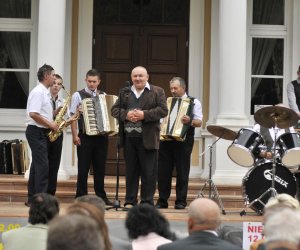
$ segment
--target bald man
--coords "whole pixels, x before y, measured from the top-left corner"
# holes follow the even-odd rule
[[[160,119],[167,116],[168,111],[166,103],[166,97],[163,89],[157,86],[151,85],[148,83],[149,76],[146,69],[141,66],[136,66],[131,73],[131,79],[133,84],[130,89],[125,90],[120,92],[120,97],[112,108],[112,116],[120,120],[120,137],[123,136],[121,142],[124,142],[124,150],[126,166],[126,188],[125,207],[129,208],[139,203],[137,198],[139,186],[139,179],[141,176],[141,190],[140,194],[141,198],[140,202],[154,205],[153,198],[156,188],[158,162],[158,155],[160,131]]]
[[[221,222],[220,210],[217,204],[213,201],[209,199],[205,198],[198,198],[193,201],[190,205],[188,209],[188,219],[187,224],[188,228],[189,236],[183,239],[175,241],[171,243],[163,245],[157,248],[159,250],[180,250],[185,249],[192,250],[196,249],[215,250],[219,249],[222,250],[237,250],[241,248],[219,238],[216,231],[219,226]]]

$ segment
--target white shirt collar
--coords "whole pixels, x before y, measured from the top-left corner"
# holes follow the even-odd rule
[[[97,89],[93,91],[91,90],[87,87],[85,87],[85,91],[93,96],[96,96],[97,92]]]

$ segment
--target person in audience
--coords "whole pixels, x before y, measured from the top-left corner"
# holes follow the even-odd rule
[[[89,194],[87,195],[81,196],[76,198],[75,202],[81,202],[91,204],[95,206],[103,215],[104,217],[105,211],[105,203],[101,197],[96,196],[96,195]],[[126,250],[130,250],[132,249],[131,244],[130,242],[120,238],[111,234],[109,236],[112,247],[112,249],[116,250],[119,249]]]
[[[92,218],[92,219],[96,221],[100,231],[103,238],[104,246],[104,250],[111,250],[112,248],[108,232],[108,228],[106,223],[104,219],[104,214],[94,205],[82,202],[72,203],[68,208],[67,207],[66,214],[80,214],[85,215]]]
[[[215,202],[207,198],[198,198],[192,201],[188,209],[188,218],[187,223],[189,235],[188,237],[166,244],[162,245],[157,248],[159,250],[179,250],[186,249],[191,250],[205,249],[218,250],[216,249],[225,250],[232,250],[243,249],[239,247],[219,238],[216,231],[219,226],[221,222],[220,208],[218,206]]]
[[[133,207],[128,211],[125,223],[128,232],[129,238],[133,239],[132,242],[132,250],[156,250],[158,246],[163,244],[170,243],[173,235],[170,230],[169,223],[163,215],[153,206],[146,203],[143,203]]]
[[[299,209],[300,205],[299,206],[299,201],[290,195],[289,194],[281,193],[274,197],[271,197],[266,204],[264,208],[264,211],[262,223],[265,224],[269,217],[270,217],[275,214],[280,212],[284,209],[286,208],[290,208],[295,210]],[[250,245],[250,250],[264,250],[266,249],[265,240],[263,237],[262,239],[258,240]]]
[[[278,205],[282,204],[281,205],[295,209],[298,209],[300,206],[300,205],[299,201],[290,195],[285,193],[281,193],[274,197],[271,197],[266,204],[264,209],[265,211],[265,212],[271,207],[278,204]]]
[[[90,194],[86,195],[80,196],[75,199],[75,202],[82,202],[94,205],[95,206],[99,209],[99,211],[103,213],[103,215],[105,214],[106,206],[106,205],[102,198],[96,195],[92,194]]]
[[[2,233],[2,239],[4,246],[4,250],[42,250],[46,249],[48,227],[48,223],[59,213],[59,204],[56,198],[50,194],[44,193],[38,193],[33,196],[31,206],[29,210],[29,216],[28,223],[26,226],[8,231]]]
[[[265,223],[264,230],[266,245],[265,249],[270,250],[280,249],[283,250],[285,249],[290,250],[295,250],[299,249],[300,243],[300,214],[299,210],[296,210],[289,207],[280,210],[268,217]]]
[[[103,241],[102,233],[96,221],[92,218],[86,215],[82,214],[65,214],[67,215],[60,216],[55,219],[50,223],[49,227],[47,243],[47,250],[105,250],[105,245]]]

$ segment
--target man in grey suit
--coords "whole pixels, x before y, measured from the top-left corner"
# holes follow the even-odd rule
[[[188,222],[187,220],[189,236],[183,239],[175,241],[171,243],[159,246],[157,249],[160,250],[177,250],[187,249],[192,250],[196,249],[217,250],[236,250],[243,249],[219,238],[216,231],[219,226],[221,222],[220,210],[217,204],[213,201],[209,199],[205,198],[199,198],[192,201],[188,209]]]
[[[139,179],[141,176],[141,203],[145,203],[154,204],[153,197],[156,189],[156,185],[158,164],[158,155],[160,131],[160,119],[167,116],[168,111],[166,103],[166,97],[163,89],[157,86],[151,85],[148,83],[149,76],[146,69],[141,66],[136,66],[131,73],[131,78],[133,85],[124,89],[120,94],[119,98],[112,108],[112,116],[120,120],[120,136],[124,135],[122,142],[124,142],[124,148],[126,167],[126,188],[125,207],[130,208],[138,203],[137,198],[139,183]]]
[[[58,202],[55,197],[49,194],[45,193],[38,193],[33,196],[31,204],[29,211],[29,224],[24,227],[19,228],[2,233],[2,239],[4,246],[4,250],[45,250],[47,245],[48,222],[54,218],[59,212],[59,206]]]

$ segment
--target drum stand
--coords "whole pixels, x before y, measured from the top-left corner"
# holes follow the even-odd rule
[[[197,198],[201,198],[200,197],[204,198],[204,192],[203,192],[207,185],[208,185],[209,194],[208,197],[210,199],[217,200],[221,209],[222,213],[223,214],[225,215],[226,213],[221,199],[218,192],[217,188],[212,179],[212,151],[213,145],[217,143],[217,141],[221,139],[221,137],[220,137],[210,145],[208,147],[210,152],[209,165],[209,177],[205,182],[203,186],[198,194]],[[204,151],[203,154],[205,153]]]
[[[278,130],[278,128],[275,122],[274,133],[274,138],[273,151],[272,170],[272,178],[271,187],[263,193],[257,198],[252,201],[251,203],[247,204],[245,209],[240,212],[240,216],[242,216],[246,215],[246,209],[247,209],[253,205],[254,203],[258,202],[265,206],[265,204],[262,200],[263,197],[270,193],[271,195],[271,197],[275,197],[277,194],[277,192],[275,188],[275,183],[276,165],[276,138]],[[260,215],[262,215],[263,211],[259,211]]]

